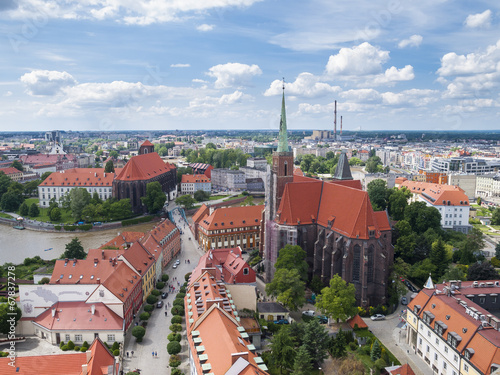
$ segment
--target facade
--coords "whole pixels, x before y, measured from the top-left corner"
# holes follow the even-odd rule
[[[442,172],[433,172],[420,169],[418,173],[425,176],[425,182],[437,184],[447,184],[448,182],[448,176],[446,173]]]
[[[465,233],[468,233],[472,227],[469,223],[469,212],[470,210],[469,199],[463,190],[455,186],[435,184],[405,180],[401,185],[409,190],[413,195],[412,200],[425,202],[427,206],[434,207],[441,213],[441,227],[444,229],[449,229]]]
[[[139,275],[142,287],[142,297],[144,302],[154,288],[156,281],[156,260],[143,246],[140,242],[136,242],[125,252],[121,255],[120,259],[122,260]]]
[[[113,197],[120,199],[130,199],[131,205],[134,212],[139,213],[144,212],[146,208],[141,199],[146,193],[146,187],[148,183],[157,181],[159,182],[169,201],[175,198],[177,187],[177,175],[175,166],[164,162],[154,150],[154,147],[148,140],[141,145],[139,155],[132,157],[113,181]]]
[[[241,171],[237,170],[233,170],[221,168],[219,169],[213,169],[211,172],[211,180],[213,189],[218,190],[229,190],[238,191],[246,189],[245,178],[245,173]]]
[[[497,295],[500,290],[499,281],[480,282],[459,282],[452,281],[448,284],[434,285],[428,281],[425,288],[409,303],[407,311],[407,342],[435,373],[447,375],[477,375],[482,374],[489,375],[500,369],[500,320],[485,309],[487,299],[492,304],[496,304],[498,309]],[[478,304],[469,299],[469,295],[477,298]]]
[[[486,174],[484,175],[477,175],[476,192],[476,197],[487,198],[485,199],[492,198],[500,198],[500,174]]]
[[[204,175],[210,179],[211,177],[211,172],[214,168],[211,165],[203,163],[193,163],[188,165],[191,167],[193,172],[193,174],[199,174]]]
[[[0,168],[0,172],[2,172],[12,180],[17,182],[23,179],[23,172],[13,167],[8,167],[6,168]]]
[[[48,207],[51,199],[55,198],[59,205],[63,204],[60,199],[69,194],[72,189],[77,188],[85,188],[91,196],[96,192],[101,200],[106,200],[112,197],[113,182],[117,173],[105,173],[103,168],[74,168],[72,169],[63,171],[59,173],[51,173],[38,187],[39,207]],[[119,173],[121,169],[115,170]]]
[[[500,167],[500,161],[493,161],[469,157],[453,157],[449,158],[436,158],[432,159],[429,170],[446,173],[459,172],[464,173],[483,174],[498,171]]]
[[[182,175],[181,186],[181,194],[184,195],[188,194],[193,195],[196,191],[201,190],[210,193],[211,191],[211,180],[203,174],[188,175],[184,174],[186,175]]]
[[[259,248],[261,240],[260,234],[261,230],[261,218],[264,206],[259,205],[255,206],[248,206],[219,208],[210,213],[203,207],[199,208],[206,214],[202,217],[197,217],[197,228],[195,231],[198,235],[196,239],[205,252],[211,249],[224,249],[240,247],[245,251]]]
[[[262,178],[248,178],[244,181],[246,182],[247,190],[251,192],[264,192],[265,190],[264,182]]]
[[[469,197],[469,200],[475,200],[476,196],[476,181],[478,176],[474,174],[452,174],[448,176],[448,184],[450,185],[457,186],[464,190],[465,194]]]
[[[267,169],[267,159],[263,158],[251,158],[247,159],[247,167],[256,169],[264,171]]]
[[[57,172],[64,170],[78,167],[78,161],[76,156],[71,154],[67,154],[63,155],[59,154],[31,154],[33,155],[27,154],[29,155],[21,155],[19,158],[23,165],[30,167],[30,168],[39,165],[43,165],[47,163],[55,164]]]

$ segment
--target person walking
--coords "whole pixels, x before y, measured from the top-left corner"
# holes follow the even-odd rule
[[[154,357],[155,352],[153,350],[152,355],[153,359]]]
[[[129,352],[127,350],[126,355],[126,357],[129,358]]]
[[[157,352],[155,350],[155,358],[157,358]]]
[[[133,357],[134,353],[133,349],[131,352],[131,357]]]

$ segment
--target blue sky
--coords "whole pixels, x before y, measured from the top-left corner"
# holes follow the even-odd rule
[[[290,129],[333,129],[333,102],[338,100],[338,116],[342,115],[344,130],[468,130],[500,128],[500,5],[497,0],[422,0],[417,2],[408,0],[371,1],[362,0],[1,0],[0,8],[0,131],[23,130],[248,129],[278,129],[281,100],[281,78],[286,80],[287,122]]]

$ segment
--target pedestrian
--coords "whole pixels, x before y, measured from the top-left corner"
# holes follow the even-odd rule
[[[133,349],[131,352],[131,356],[133,357],[134,353]]]
[[[152,355],[153,359],[154,357],[155,352],[153,350]]]
[[[155,352],[155,356],[157,359],[157,352]]]
[[[166,310],[165,312],[165,316],[168,316],[168,312]]]
[[[128,359],[129,357],[129,352],[127,350],[126,355]]]

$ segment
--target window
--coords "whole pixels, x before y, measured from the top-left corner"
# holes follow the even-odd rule
[[[444,360],[443,362],[443,369],[446,370],[447,368],[447,364]]]
[[[428,337],[431,337],[431,334],[430,329],[427,333]]]
[[[435,362],[436,361],[438,360],[438,356],[437,353],[435,353],[434,358]]]
[[[79,342],[83,341],[82,336],[81,334],[75,334],[75,342]]]
[[[436,345],[437,346],[439,346],[439,339],[437,338],[435,339]]]
[[[481,297],[480,300],[480,304],[484,304],[485,302],[485,297]]]
[[[68,341],[70,341],[70,335],[69,334],[65,334],[65,339],[66,343]]]
[[[466,364],[464,364],[464,369],[467,373],[469,369],[469,366]]]
[[[457,362],[458,362],[458,357],[455,353],[454,357],[454,361]]]
[[[113,342],[117,341],[115,339],[115,335],[113,334],[108,334],[107,337],[107,342]]]
[[[448,348],[446,345],[444,349],[445,353],[448,353]]]
[[[426,350],[429,354],[430,350],[430,349],[428,345],[427,344]]]
[[[419,345],[422,345],[422,338],[420,338],[419,341]]]
[[[246,275],[250,274],[249,273],[249,268],[244,268],[243,270],[243,274]]]

